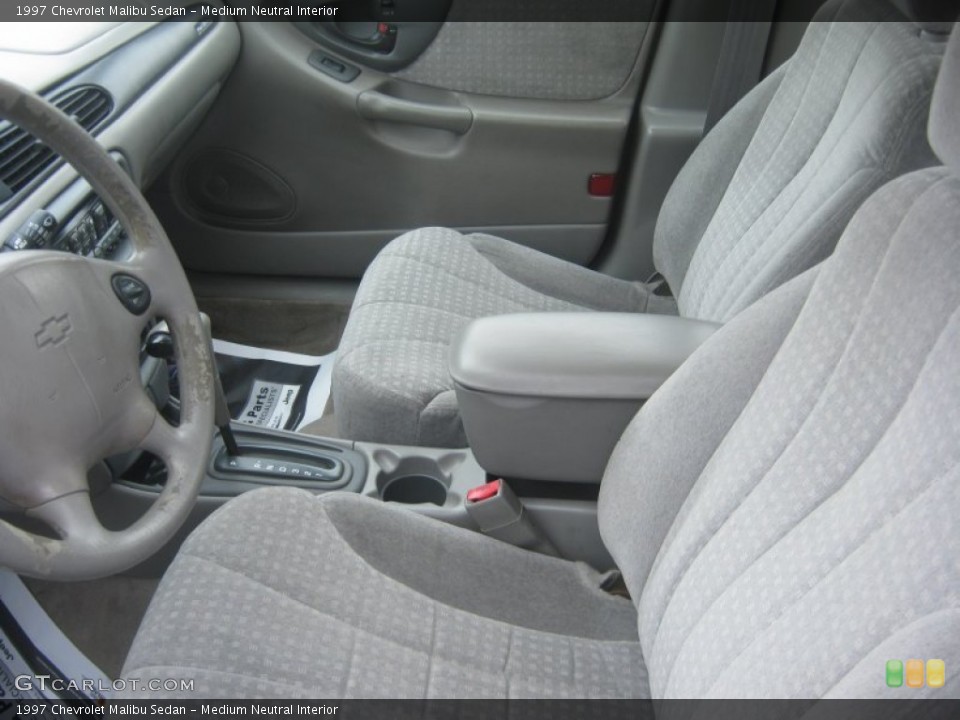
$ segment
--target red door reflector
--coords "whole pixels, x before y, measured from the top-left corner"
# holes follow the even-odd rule
[[[588,182],[588,191],[591,196],[600,197],[613,197],[615,190],[615,182],[616,178],[615,174],[609,173],[595,173],[590,175]]]

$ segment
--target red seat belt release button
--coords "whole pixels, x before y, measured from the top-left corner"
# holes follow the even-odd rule
[[[473,488],[467,492],[466,499],[468,503],[475,503],[490,499],[499,495],[501,490],[502,480],[498,479],[480,486]]]

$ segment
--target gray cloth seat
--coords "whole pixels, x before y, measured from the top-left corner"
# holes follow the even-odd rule
[[[926,110],[943,47],[943,36],[922,32],[887,0],[832,0],[819,12],[794,57],[751,92],[704,139],[674,183],[661,210],[655,236],[654,261],[677,300],[653,295],[645,285],[614,279],[488,235],[465,235],[442,227],[415,230],[390,243],[371,264],[362,281],[342,339],[334,369],[333,396],[341,436],[357,440],[445,447],[464,446],[466,441],[447,364],[450,341],[471,320],[489,315],[531,311],[609,311],[678,313],[686,317],[725,322],[771,290],[826,258],[858,204],[892,177],[935,163],[925,138]]]
[[[636,613],[630,601],[600,591],[597,573],[583,566],[531,553],[354,495],[338,494],[319,500],[304,491],[279,489],[248,493],[211,518],[188,539],[158,591],[125,665],[133,677],[190,677],[196,697],[357,697],[408,698],[469,696],[499,698],[511,696],[641,697],[648,693],[637,634]]]
[[[960,29],[951,42],[933,101],[929,136],[946,166],[917,171],[885,185],[858,210],[830,258],[767,295],[720,329],[657,392],[629,425],[607,465],[599,501],[600,531],[630,590],[631,602],[597,592],[598,576],[574,563],[538,556],[367,498],[335,493],[319,498],[294,490],[259,490],[226,504],[192,535],[164,578],[131,649],[123,676],[194,679],[196,696],[587,697],[679,698],[960,697],[960,674],[948,671],[944,688],[887,688],[884,669],[888,659],[942,659],[950,669],[960,663],[960,324]]]

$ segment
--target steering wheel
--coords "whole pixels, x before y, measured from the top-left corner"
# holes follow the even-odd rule
[[[87,579],[108,575],[133,566],[158,550],[185,521],[197,496],[211,447],[214,416],[214,371],[211,346],[185,273],[160,223],[131,179],[88,133],[51,104],[29,91],[0,79],[0,118],[13,122],[58,153],[84,177],[126,230],[133,249],[125,262],[88,258],[57,251],[19,251],[0,255],[0,498],[50,527],[57,537],[31,533],[0,519],[0,564],[24,575],[54,579]],[[168,471],[167,483],[154,504],[129,528],[116,532],[105,529],[92,509],[87,471],[104,457],[138,448],[161,457]],[[181,399],[181,423],[175,428],[164,420],[142,386],[138,367],[142,331],[152,316],[165,319],[175,340]]]

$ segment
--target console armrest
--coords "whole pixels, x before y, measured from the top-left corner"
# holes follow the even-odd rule
[[[489,472],[512,478],[599,483],[609,455],[625,427],[642,404],[717,328],[716,324],[671,316],[589,312],[585,313],[538,313],[497,316],[475,320],[462,332],[451,348],[450,367],[467,436],[479,463]]]

